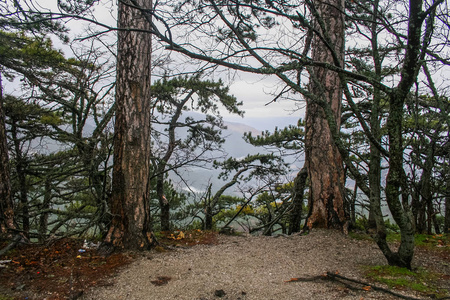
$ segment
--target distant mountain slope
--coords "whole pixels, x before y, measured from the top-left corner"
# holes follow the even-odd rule
[[[223,131],[223,135],[225,138],[225,144],[222,146],[229,157],[244,157],[250,154],[255,154],[262,151],[264,149],[255,147],[253,145],[246,143],[243,138],[244,132],[252,132],[253,136],[261,134],[261,131],[242,123],[230,122],[225,122],[227,129]]]
[[[264,131],[266,130],[273,131],[275,127],[283,128],[289,125],[296,125],[300,117],[304,116],[297,116],[287,115],[284,117],[243,117],[245,118],[237,117],[229,117],[225,118],[226,121],[231,123],[236,122],[234,123],[242,124],[242,123],[257,129],[257,130]]]
[[[233,132],[237,133],[241,133],[242,135],[247,132],[252,132],[253,135],[257,135],[261,134],[261,130],[259,130],[248,125],[243,123],[233,122],[226,121],[223,123],[227,126],[227,130]]]

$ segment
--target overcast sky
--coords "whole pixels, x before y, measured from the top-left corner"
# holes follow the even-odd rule
[[[242,122],[261,130],[272,130],[275,126],[282,127],[292,124],[296,124],[299,118],[303,118],[304,114],[304,103],[283,99],[273,102],[274,97],[273,93],[277,91],[277,82],[274,76],[263,79],[259,79],[256,75],[242,74],[230,87],[230,91],[238,100],[243,102],[242,108],[245,112],[245,118],[241,119],[235,116],[225,115],[226,120]]]

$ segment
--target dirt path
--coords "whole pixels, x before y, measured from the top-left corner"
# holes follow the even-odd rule
[[[316,230],[305,236],[279,237],[252,237],[220,236],[218,245],[201,245],[186,249],[162,253],[151,253],[138,259],[114,278],[111,286],[98,287],[84,295],[83,299],[192,299],[201,300],[212,299],[255,300],[270,299],[399,299],[383,293],[359,289],[350,289],[337,282],[319,280],[303,282],[286,282],[293,278],[309,278],[329,272],[336,272],[347,277],[363,280],[361,273],[361,265],[376,265],[385,263],[383,256],[374,244],[366,241],[357,241],[333,231]]]

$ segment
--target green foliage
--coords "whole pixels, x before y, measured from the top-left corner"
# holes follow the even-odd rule
[[[171,222],[178,225],[177,227],[181,227],[185,220],[189,218],[194,208],[188,204],[189,194],[181,191],[177,190],[170,179],[169,180],[166,172],[164,179],[163,186],[164,193],[170,205],[171,215]],[[149,194],[150,202],[150,208],[152,211],[152,223],[153,229],[157,231],[161,229],[160,222],[160,214],[159,203],[157,194],[155,189],[151,189]],[[151,187],[155,187],[156,177],[151,178]]]
[[[61,9],[67,13],[75,15],[82,15],[88,12],[99,0],[59,0],[58,5]]]
[[[415,234],[414,241],[415,245],[421,247],[429,249],[437,250],[441,250],[446,251],[446,245],[450,245],[450,235],[446,234],[431,235],[423,234]],[[400,234],[388,234],[387,240],[391,242],[398,242],[401,238]]]
[[[274,132],[265,131],[260,135],[253,137],[251,132],[245,133],[244,138],[247,142],[255,146],[274,146],[278,148],[282,148],[292,150],[302,150],[304,147],[304,122],[300,118],[297,125],[297,126],[290,125],[282,129],[275,128]]]
[[[219,202],[216,209],[219,212],[213,217],[214,223],[225,223],[231,218],[237,214],[245,203],[245,199],[243,198],[231,196],[224,195],[219,198]],[[242,211],[240,217],[242,218],[246,218],[246,216],[250,216],[254,213],[252,205],[246,205]]]
[[[187,227],[186,225],[186,230],[201,230],[205,229],[203,227],[203,223],[199,220],[196,220],[192,221]]]
[[[50,114],[45,114],[41,116],[40,121],[42,124],[56,126],[62,125],[63,121],[62,121],[61,117],[60,117],[54,113]]]
[[[151,87],[154,106],[155,113],[153,123],[159,125],[158,130],[153,132],[154,147],[161,148],[163,154],[159,158],[162,164],[167,164],[174,151],[178,153],[185,150],[185,154],[193,153],[199,149],[206,149],[208,152],[220,146],[224,141],[220,131],[225,128],[219,109],[220,106],[224,107],[231,113],[243,116],[243,112],[239,108],[242,104],[233,96],[229,94],[229,88],[225,86],[221,80],[216,82],[208,80],[201,80],[201,73],[191,77],[177,77],[169,79],[165,77],[155,82]],[[188,116],[181,121],[182,114],[187,111],[199,112],[206,115],[204,119],[200,120]],[[187,130],[188,135],[184,140],[178,139],[178,130]],[[184,161],[190,161],[187,157]],[[156,154],[161,150],[157,149]],[[163,125],[163,130],[159,129]]]
[[[62,52],[54,48],[51,39],[42,34],[25,32],[8,32],[0,31],[0,64],[5,80],[20,79],[21,88],[15,90],[13,95],[6,94],[3,98],[7,125],[11,163],[11,175],[14,201],[20,203],[19,210],[27,206],[27,210],[20,211],[25,215],[18,222],[20,226],[25,218],[29,218],[32,231],[45,234],[52,230],[65,232],[65,229],[85,231],[78,226],[92,226],[91,220],[104,220],[96,215],[103,212],[109,185],[109,168],[108,161],[111,154],[111,139],[108,135],[107,125],[114,114],[103,111],[110,90],[104,83],[108,76],[107,66],[94,64],[101,55],[98,53],[86,55],[90,60],[84,60],[81,55],[76,58],[65,58]],[[87,133],[85,126],[92,120],[95,124],[94,130]],[[76,219],[76,227],[64,226]]]
[[[1,10],[2,12],[0,16],[0,30],[11,31],[28,32],[34,35],[53,34],[59,37],[62,41],[66,43],[68,42],[68,38],[66,34],[68,30],[60,19],[51,17],[48,12],[39,11],[36,7],[40,7],[31,2],[15,1],[12,2],[6,1],[2,3]]]
[[[385,222],[385,226],[388,232],[392,232],[396,233],[400,232],[399,226],[394,222],[395,223],[391,223],[391,221],[390,219],[386,219]]]
[[[37,80],[41,77],[47,77],[52,76],[55,69],[65,68],[68,63],[61,52],[53,48],[52,41],[44,36],[37,36],[29,37],[23,33],[5,32],[0,30],[0,65],[7,67],[2,71],[7,78],[12,79],[15,73],[23,74],[32,84],[38,84]]]
[[[242,159],[230,158],[222,162],[214,161],[214,167],[223,169],[219,176],[219,178],[227,179],[232,172],[236,172],[240,170],[250,170],[250,172],[245,176],[244,180],[249,180],[254,177],[268,175],[270,174],[274,176],[281,175],[285,174],[287,166],[280,157],[273,154],[257,154],[253,155],[248,155]]]
[[[357,217],[354,224],[353,225],[355,230],[359,230],[360,231],[365,232],[370,229],[369,228],[369,221],[366,216],[361,216]],[[385,219],[384,222],[385,227],[389,233],[395,234],[399,232],[399,228],[397,224],[396,223],[392,223],[390,219]]]
[[[369,241],[373,241],[373,239],[370,235],[360,231],[350,231],[349,234],[350,237],[356,240],[362,240]]]
[[[52,133],[52,127],[62,125],[63,121],[58,114],[58,113],[51,110],[36,103],[24,101],[24,100],[7,94],[4,98],[4,109],[6,117],[6,123],[10,125],[10,130],[15,130],[21,134],[21,140],[30,140],[39,137],[50,136]]]
[[[90,201],[92,203],[90,206],[89,202],[83,201],[74,201],[65,207],[66,211],[70,213],[70,212],[74,212],[81,215],[82,213],[83,217],[86,217],[88,213],[89,214],[94,214],[96,213],[98,208],[95,204]]]
[[[448,251],[447,248],[450,243],[450,235],[446,234],[437,234],[433,235],[421,234],[414,234],[414,242],[415,246],[434,251],[442,252]],[[362,226],[363,230],[352,231],[348,234],[353,238],[359,240],[373,240],[370,234],[365,233],[366,229]],[[399,243],[401,240],[401,234],[392,232],[387,235],[387,241],[391,243]]]
[[[352,225],[356,228],[354,229],[365,232],[368,228],[368,219],[364,216],[360,217],[357,217],[354,224]]]
[[[184,110],[199,111],[204,114],[211,112],[216,115],[218,114],[218,102],[222,105],[231,113],[243,116],[243,111],[239,110],[239,106],[242,106],[242,102],[238,102],[236,98],[229,94],[229,87],[224,86],[224,83],[220,80],[216,82],[208,80],[202,80],[200,74],[191,77],[185,76],[186,77],[164,78],[153,83],[151,88],[153,97],[156,97],[156,107],[158,112],[170,115],[174,112],[174,104],[181,101],[190,93],[198,95],[198,101],[190,101],[190,107],[187,106],[189,102],[185,102]]]

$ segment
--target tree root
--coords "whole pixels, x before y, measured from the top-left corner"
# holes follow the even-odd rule
[[[421,300],[423,299],[403,295],[388,289],[376,286],[372,284],[365,282],[346,277],[335,273],[328,272],[323,275],[310,277],[306,278],[293,278],[286,282],[297,282],[297,281],[301,282],[324,281],[329,281],[338,282],[342,284],[346,287],[352,290],[373,290],[385,293],[402,299],[411,300]],[[450,299],[450,297],[445,297],[443,298],[434,298],[439,300]],[[363,287],[355,287],[354,284],[360,285]]]
[[[420,298],[418,298],[407,296],[400,294],[388,289],[376,286],[372,284],[365,282],[349,278],[338,274],[334,274],[330,272],[327,272],[326,277],[328,280],[337,281],[345,285],[346,286],[350,286],[349,282],[350,282],[362,285],[365,287],[370,287],[370,289],[392,295],[403,299],[412,300],[420,300]]]

